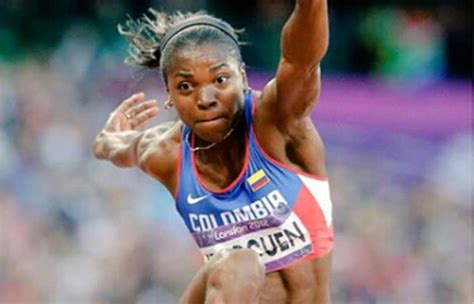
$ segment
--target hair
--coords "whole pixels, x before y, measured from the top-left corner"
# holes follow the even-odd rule
[[[135,20],[129,17],[126,21],[124,25],[118,24],[118,32],[128,41],[129,45],[128,55],[124,62],[134,66],[153,69],[156,68],[160,69],[163,78],[166,83],[166,71],[171,57],[177,50],[191,46],[198,46],[208,43],[222,44],[231,48],[233,54],[238,62],[242,62],[240,47],[243,43],[238,40],[238,35],[244,30],[236,30],[227,23],[215,17],[208,14],[204,11],[199,11],[195,13],[187,13],[177,12],[170,14],[150,8],[142,17]],[[210,18],[212,22],[223,24],[233,32],[227,34],[217,27],[206,25],[198,24],[185,28],[167,38],[166,34],[177,27],[193,19],[201,18],[203,17]],[[162,41],[164,37],[166,41]]]

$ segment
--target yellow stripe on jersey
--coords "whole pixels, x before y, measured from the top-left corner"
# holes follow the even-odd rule
[[[254,184],[266,176],[266,175],[263,169],[261,169],[259,170],[248,178],[247,181],[248,182],[250,186]]]

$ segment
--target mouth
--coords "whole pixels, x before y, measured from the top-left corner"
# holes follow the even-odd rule
[[[195,121],[195,124],[201,124],[205,123],[203,124],[210,123],[219,122],[226,119],[225,118],[224,116],[218,116],[213,118],[207,119],[203,119]]]

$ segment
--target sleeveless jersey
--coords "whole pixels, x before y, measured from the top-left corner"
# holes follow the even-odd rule
[[[227,187],[220,191],[212,191],[202,183],[196,169],[194,155],[190,149],[187,140],[194,138],[188,125],[183,128],[178,169],[179,178],[177,190],[175,194],[176,207],[206,261],[223,248],[249,248],[258,252],[264,263],[267,272],[279,270],[304,259],[319,257],[330,251],[333,246],[334,238],[332,222],[332,206],[327,178],[315,176],[290,167],[275,160],[265,153],[258,143],[252,127],[252,117],[255,106],[254,95],[250,90],[245,97],[246,148],[244,165],[238,177]]]

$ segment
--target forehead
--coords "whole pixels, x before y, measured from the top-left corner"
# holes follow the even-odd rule
[[[168,69],[168,75],[170,75],[174,72],[181,70],[191,71],[201,67],[210,67],[220,63],[226,63],[231,67],[238,68],[238,64],[234,51],[231,47],[220,44],[207,44],[203,45],[190,45],[175,52],[170,58]]]

